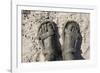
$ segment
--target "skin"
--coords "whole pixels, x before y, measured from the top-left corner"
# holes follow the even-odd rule
[[[74,22],[73,22],[69,24],[65,24],[68,26],[65,26],[64,33],[64,40],[63,44],[64,42],[63,48],[64,46],[63,51],[63,60],[75,60],[79,58],[80,59],[82,58],[77,56],[81,56],[81,53],[79,53],[80,51],[80,47],[76,47],[76,46],[81,46],[81,42],[80,45],[79,45],[79,41],[82,41],[78,39],[81,38],[79,31],[79,29],[78,25]]]
[[[56,42],[57,37],[56,39],[54,34],[52,35],[51,35],[43,39],[42,38],[42,42],[44,49],[43,47],[43,52],[45,57],[45,61],[54,61],[59,60],[56,58],[59,58],[58,53],[59,55],[58,50],[56,46],[58,45],[56,45],[57,41]],[[47,32],[51,32],[54,33],[54,29],[51,23],[49,21],[48,23],[42,24],[40,28],[39,34],[43,35],[46,34]],[[45,35],[45,36],[46,36],[47,35]]]

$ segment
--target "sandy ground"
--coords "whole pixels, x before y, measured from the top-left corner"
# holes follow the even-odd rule
[[[38,28],[43,21],[45,21],[46,18],[51,18],[49,19],[53,21],[57,24],[59,31],[60,38],[59,40],[62,46],[63,42],[62,44],[62,30],[64,26],[67,21],[72,20],[77,21],[75,22],[79,23],[81,35],[82,35],[82,46],[81,44],[82,55],[85,59],[89,59],[90,53],[90,44],[89,46],[90,42],[89,43],[90,39],[90,24],[89,26],[90,22],[90,14],[86,13],[79,13],[73,12],[75,13],[69,12],[58,12],[42,11],[38,11],[30,10],[32,11],[28,10],[29,11],[25,10],[23,11],[22,12],[22,57],[21,55],[22,62],[34,62],[38,60],[39,61],[44,61],[44,57],[41,52],[40,45],[38,44],[38,40],[36,39],[37,35],[37,32]]]

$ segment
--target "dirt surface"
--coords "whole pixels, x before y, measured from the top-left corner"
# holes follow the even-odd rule
[[[63,42],[62,44],[62,31],[64,27],[64,26],[68,20],[69,21],[73,20],[76,21],[78,23],[79,23],[81,35],[82,35],[82,46],[81,44],[82,55],[85,59],[89,59],[90,53],[90,44],[89,46],[90,42],[89,43],[90,39],[90,14],[86,13],[82,13],[70,12],[56,12],[52,11],[54,12],[48,11],[42,11],[26,10],[22,10],[22,57],[21,55],[22,62],[29,62],[44,61],[45,57],[43,56],[42,51],[38,42],[37,38],[37,34],[38,28],[42,22],[46,21],[46,19],[48,19],[55,22],[57,25],[60,37],[59,40],[62,46]]]

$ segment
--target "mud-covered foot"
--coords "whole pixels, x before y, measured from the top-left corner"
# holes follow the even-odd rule
[[[68,21],[65,26],[63,32],[63,59],[66,60],[70,60],[83,59],[81,55],[81,50],[80,49],[81,47],[82,37],[80,33],[80,29],[78,23],[74,21]]]
[[[46,61],[54,61],[59,59],[59,55],[61,55],[61,53],[59,53],[59,51],[56,44],[57,44],[56,32],[54,31],[56,30],[55,27],[54,22],[48,21],[44,22],[40,25],[38,32],[38,35],[40,44],[42,47],[44,56]],[[61,51],[60,50],[60,52],[61,52]]]

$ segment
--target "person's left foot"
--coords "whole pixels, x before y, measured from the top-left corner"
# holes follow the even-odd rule
[[[57,46],[57,42],[58,44],[55,30],[55,27],[54,22],[48,21],[44,22],[40,25],[38,32],[39,42],[42,47],[44,56],[46,61],[52,61],[59,60],[60,55],[61,57],[61,52],[59,48]]]

